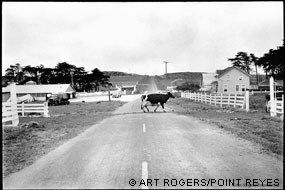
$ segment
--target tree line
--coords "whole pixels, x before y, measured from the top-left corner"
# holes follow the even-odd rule
[[[14,65],[10,65],[10,67],[6,69],[5,74],[2,78],[2,86],[7,86],[11,82],[15,82],[20,85],[25,83],[31,80],[39,84],[71,84],[76,91],[80,92],[87,91],[85,92],[94,91],[98,91],[100,86],[107,87],[112,85],[109,81],[110,76],[106,75],[97,68],[93,69],[90,73],[86,72],[84,67],[77,67],[73,65],[66,62],[56,64],[55,68],[45,68],[42,64],[34,67],[29,65],[25,66],[21,66],[21,64],[17,63]]]
[[[285,76],[284,69],[284,62],[285,58],[284,53],[285,55],[284,46],[284,42],[283,40],[283,45],[279,46],[275,49],[270,49],[268,53],[266,53],[261,57],[256,57],[253,53],[249,53],[241,51],[236,54],[234,58],[228,58],[228,61],[230,61],[232,65],[237,67],[249,74],[253,74],[251,73],[254,72],[256,76],[257,82],[262,82],[259,80],[257,68],[261,68],[263,69],[265,73],[267,78],[271,76],[275,79],[278,80],[283,80],[284,76]],[[178,88],[175,89],[184,91],[187,90],[194,91],[198,91],[201,87],[198,85],[190,82],[186,82],[176,87]]]
[[[261,57],[257,57],[252,53],[248,54],[247,52],[238,52],[235,56],[234,58],[230,58],[227,60],[231,62],[233,66],[237,66],[238,67],[244,71],[249,74],[253,71],[252,67],[256,68],[255,69],[255,73],[257,77],[257,81],[258,79],[258,74],[257,69],[258,67],[263,69],[266,75],[266,77],[272,76],[273,78],[278,80],[282,80],[285,74],[284,71],[284,62],[285,58],[284,53],[285,55],[284,46],[284,42],[283,40],[283,45],[279,46],[275,49],[270,49],[268,53],[266,53]]]
[[[55,68],[46,68],[42,65],[37,66],[33,67],[29,65],[23,67],[18,63],[14,65],[10,65],[10,67],[6,69],[5,74],[2,78],[2,86],[6,86],[10,82],[15,82],[19,84],[25,84],[27,81],[32,80],[39,84],[72,84],[76,91],[80,92],[84,91],[88,92],[93,90],[98,91],[100,86],[106,87],[111,85],[109,81],[110,76],[103,73],[97,68],[93,69],[89,75],[85,70],[84,67],[77,67],[66,62],[56,64]],[[284,62],[285,58],[284,53],[284,40],[283,45],[279,46],[275,49],[271,49],[261,57],[256,57],[253,53],[249,53],[241,51],[236,54],[234,58],[228,58],[232,65],[238,67],[246,72],[246,73],[251,74],[254,67],[256,76],[258,82],[260,82],[258,76],[257,68],[262,68],[267,76],[272,76],[278,80],[282,80],[285,74],[284,71]],[[200,87],[194,84],[189,83],[185,83],[178,87],[178,89],[185,90],[192,90],[196,91],[200,89]]]

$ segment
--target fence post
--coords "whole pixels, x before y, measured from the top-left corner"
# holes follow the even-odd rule
[[[235,93],[234,102],[234,109],[236,106],[237,94],[238,93]]]
[[[221,93],[220,100],[220,107],[222,107],[223,99],[223,93]]]
[[[48,107],[48,103],[46,102],[44,102],[44,112],[43,116],[45,117],[49,117]]]
[[[214,97],[214,103],[216,107],[216,102],[217,104],[216,99],[217,94],[215,94]]]
[[[19,119],[17,109],[17,101],[16,88],[16,84],[14,83],[13,82],[10,86],[10,92],[11,104],[11,108],[14,113],[15,111],[16,119],[13,119],[12,122],[12,126],[16,126],[14,127],[18,126],[19,122]],[[14,117],[13,115],[12,117]]]
[[[230,100],[231,94],[228,94],[228,107],[230,104]]]
[[[200,93],[196,93],[198,94],[198,102],[202,101],[201,100],[201,94]]]
[[[270,77],[270,82],[269,80],[270,84],[270,115],[272,116],[276,116],[276,101],[274,95],[274,81],[273,77]]]
[[[209,94],[210,100],[210,104],[211,106],[211,101],[212,95],[211,93]]]
[[[21,109],[22,115],[24,118],[24,102],[21,103]]]
[[[245,93],[245,98],[246,112],[250,111],[249,110],[249,92],[248,89]]]

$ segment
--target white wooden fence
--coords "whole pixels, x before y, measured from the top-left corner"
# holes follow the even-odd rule
[[[282,95],[282,100],[277,100],[276,93],[277,92],[276,89],[276,85],[275,85],[273,77],[270,77],[270,82],[269,80],[270,86],[270,115],[273,116],[277,116],[277,114],[281,114],[281,119],[284,115],[284,95]]]
[[[276,103],[276,113],[279,114],[284,115],[284,95],[282,95],[282,100],[277,100]]]
[[[233,94],[217,93],[213,94],[199,93],[191,93],[183,92],[181,93],[181,97],[186,98],[188,98],[195,101],[195,102],[199,102],[211,104],[217,106],[223,107],[224,106],[228,106],[239,107],[246,110],[247,112],[249,109],[249,92],[247,91],[246,93],[242,94]]]
[[[20,104],[17,104],[17,112],[21,114],[21,116],[25,116],[25,113],[39,113],[45,117],[49,117],[48,103],[47,102],[39,103],[32,103],[34,104],[28,103],[24,103],[24,102]]]
[[[17,104],[16,89],[16,85],[17,84],[13,83],[8,86],[9,87],[2,88],[2,95],[3,97],[3,93],[9,93],[10,95],[10,97],[8,101],[6,102],[2,102],[2,126],[11,126],[15,127],[18,126],[19,123],[19,119],[17,111]],[[12,124],[9,124],[10,123]]]

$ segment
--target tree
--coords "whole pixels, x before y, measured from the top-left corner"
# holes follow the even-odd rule
[[[42,67],[41,72],[39,79],[39,82],[42,84],[56,84],[58,82],[55,76],[55,69],[51,68],[43,68]]]
[[[238,52],[236,56],[234,57],[236,58],[229,58],[228,60],[232,62],[232,65],[238,67],[249,74],[252,69],[250,67],[252,63],[250,56],[245,52]]]
[[[99,86],[103,86],[105,87],[109,85],[109,80],[110,76],[106,75],[97,68],[96,68],[91,71],[93,73],[90,76],[90,81],[93,82],[94,82],[95,91],[98,91],[99,90]]]
[[[186,82],[182,83],[181,85],[177,86],[177,88],[175,89],[184,91],[188,90],[192,92],[194,92],[200,89],[200,86],[197,84]]]
[[[283,79],[284,75],[285,75],[284,70],[284,59],[285,61],[284,42],[283,45],[279,47],[276,48],[278,49],[270,49],[269,52],[264,54],[264,56],[259,58],[257,62],[257,65],[262,67],[266,74],[267,77],[268,75],[273,77],[276,79]]]
[[[249,58],[250,62],[255,66],[256,76],[257,83],[259,83],[258,73],[257,68],[258,65],[257,64],[258,57],[257,57],[252,53],[250,53]]]
[[[63,63],[58,63],[55,68],[55,76],[57,79],[58,83],[71,83],[71,72],[75,71],[76,70],[76,66],[69,64],[66,62],[61,62]]]
[[[14,64],[16,65],[10,65],[10,67],[6,69],[5,74],[6,79],[10,81],[16,82],[18,83],[22,81],[24,76],[22,68],[20,64],[18,63]]]
[[[72,72],[74,72],[73,75],[74,84],[73,88],[74,87],[76,91],[83,91],[87,89],[85,88],[87,83],[89,82],[85,80],[87,73],[84,68],[85,67],[78,67]]]

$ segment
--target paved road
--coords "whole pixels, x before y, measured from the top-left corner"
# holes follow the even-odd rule
[[[214,188],[233,188],[229,186],[217,186],[228,183],[230,178],[237,183],[244,183],[246,179],[279,179],[270,185],[279,183],[279,187],[283,187],[283,162],[272,157],[259,153],[259,147],[236,137],[212,125],[206,124],[193,118],[175,114],[170,112],[166,113],[143,113],[140,109],[140,99],[128,103],[116,111],[112,117],[104,120],[100,123],[93,126],[77,137],[69,141],[48,154],[29,167],[4,179],[4,188],[125,188],[209,188],[201,185],[212,184]],[[149,179],[149,185],[139,184],[143,179]],[[131,178],[137,182],[135,186],[128,185]],[[182,179],[189,183],[183,185]],[[198,178],[201,182],[197,185]],[[179,179],[181,186],[177,183]],[[196,184],[193,183],[196,178]]]

